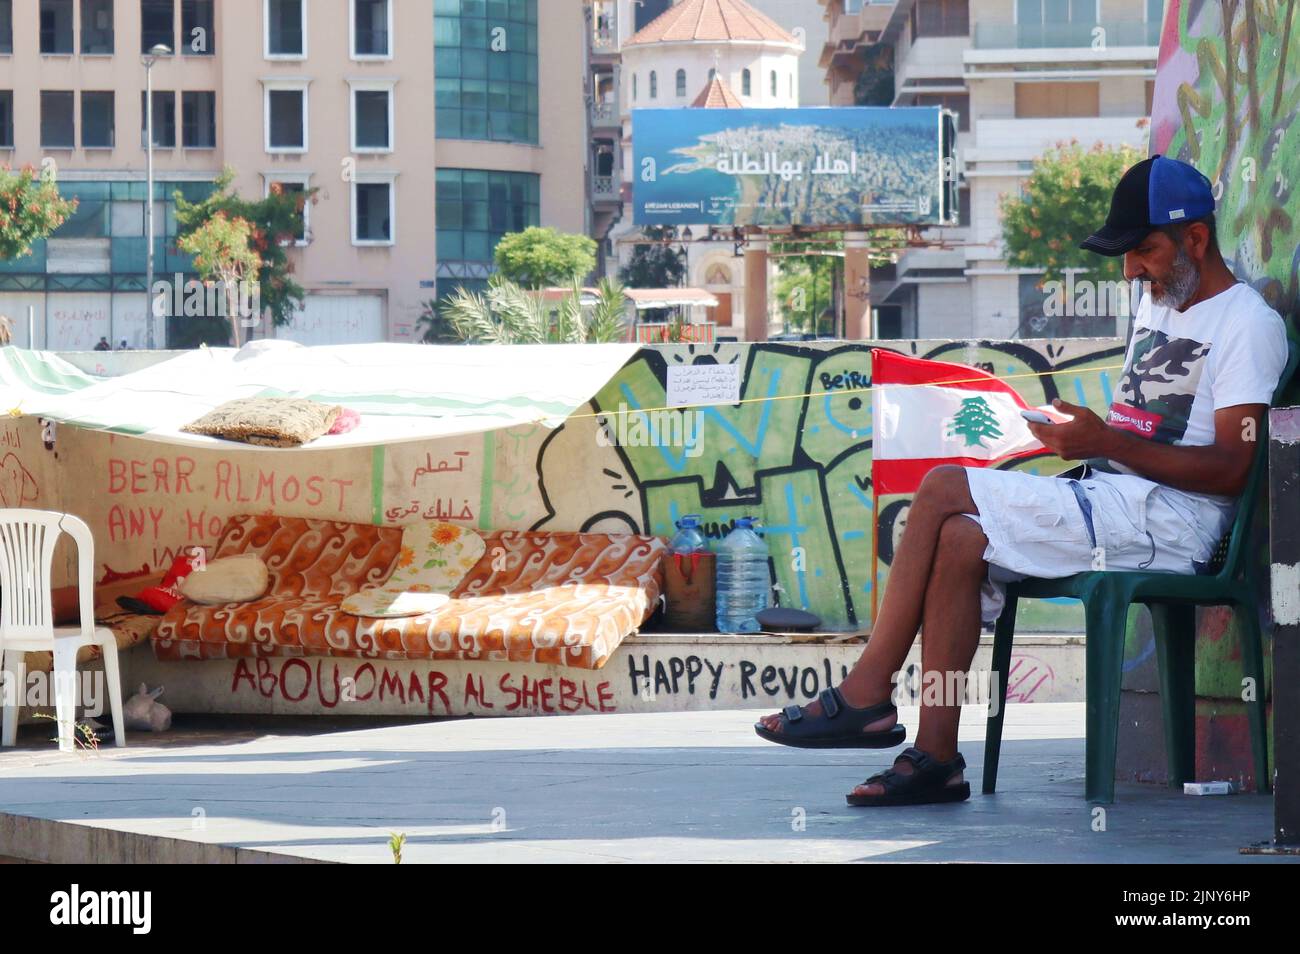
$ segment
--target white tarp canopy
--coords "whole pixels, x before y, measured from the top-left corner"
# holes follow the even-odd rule
[[[446,345],[440,346],[389,343],[307,347],[285,342],[255,342],[242,349],[204,348],[166,360],[140,371],[109,378],[89,376],[55,354],[8,347],[0,348],[0,410],[13,414],[32,415],[70,425],[186,445],[255,448],[249,445],[184,433],[180,428],[227,401],[251,396],[289,396],[342,405],[360,412],[361,424],[349,433],[319,438],[299,450],[323,450],[431,439],[539,422],[555,427],[594,395],[637,352],[637,344]]]

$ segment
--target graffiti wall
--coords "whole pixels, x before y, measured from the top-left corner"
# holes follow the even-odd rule
[[[770,343],[662,346],[642,350],[580,411],[558,428],[533,425],[469,437],[329,453],[191,449],[61,427],[47,449],[36,421],[21,419],[8,426],[10,444],[0,493],[33,506],[66,507],[86,517],[96,534],[98,578],[161,572],[184,548],[213,546],[227,515],[250,512],[393,524],[424,518],[445,519],[480,528],[637,531],[670,537],[681,514],[702,513],[708,538],[716,543],[742,515],[760,518],[770,548],[772,577],[783,605],[809,608],[835,631],[868,628],[872,593],[872,535],[879,528],[880,580],[884,580],[908,511],[906,498],[883,497],[874,513],[871,475],[871,358],[867,344],[800,346]],[[1011,379],[1031,405],[1059,396],[1100,409],[1108,406],[1122,359],[1122,343],[1108,338],[1055,342],[898,342],[911,354],[967,363]],[[739,403],[669,410],[670,374],[676,367],[732,378]],[[1029,606],[1022,627],[1025,631],[1077,631],[1081,619],[1073,607]],[[1052,474],[1066,466],[1053,457],[1018,459],[1016,468]]]
[[[1300,94],[1300,15],[1295,0],[1168,0],[1152,108],[1152,151],[1195,164],[1215,185],[1219,242],[1238,277],[1251,281],[1282,314],[1293,314],[1300,292],[1297,280],[1300,251],[1300,133],[1295,121]]]

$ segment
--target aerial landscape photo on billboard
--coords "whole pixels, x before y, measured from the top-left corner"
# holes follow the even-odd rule
[[[633,111],[634,187],[634,221],[639,226],[694,224],[736,226],[940,225],[943,159],[942,114],[938,107],[830,107],[791,109],[639,109]]]

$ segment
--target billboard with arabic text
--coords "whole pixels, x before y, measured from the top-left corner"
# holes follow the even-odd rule
[[[790,109],[637,109],[632,112],[634,223],[639,226],[672,225],[766,226],[941,225],[955,219],[952,116],[937,107],[827,107]]]

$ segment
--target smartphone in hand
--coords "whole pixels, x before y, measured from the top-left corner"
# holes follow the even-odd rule
[[[1042,411],[1027,409],[1023,409],[1019,411],[1023,418],[1028,421],[1041,424],[1053,424],[1053,420]]]

